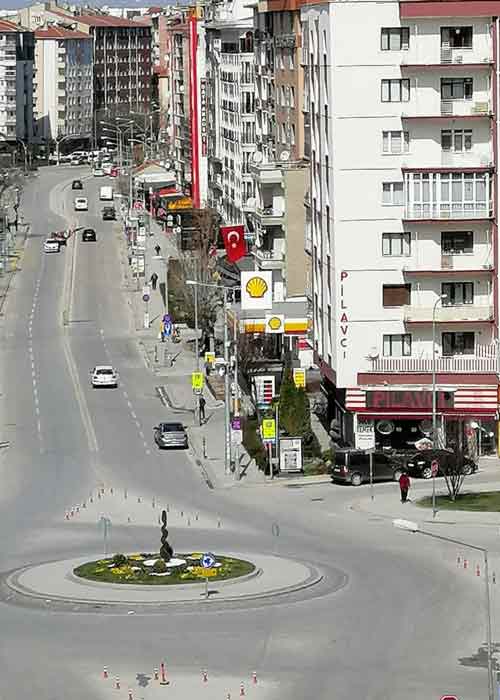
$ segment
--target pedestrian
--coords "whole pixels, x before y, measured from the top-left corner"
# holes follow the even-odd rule
[[[150,280],[152,287],[153,290],[156,290],[158,280],[158,276],[156,272],[153,272],[153,273],[151,276]]]
[[[156,256],[159,256],[161,252],[161,248],[159,244],[158,244],[156,245],[155,245],[154,249],[156,253]]]
[[[410,486],[410,479],[407,473],[403,472],[399,479],[399,483],[401,495],[401,502],[403,503],[407,502],[408,498],[408,493]]]
[[[202,393],[199,397],[199,411],[200,425],[205,422],[205,411],[206,401]]]

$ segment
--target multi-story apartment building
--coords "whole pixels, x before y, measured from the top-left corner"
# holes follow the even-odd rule
[[[255,130],[253,12],[245,6],[244,0],[238,0],[227,7],[216,3],[205,6],[205,14],[207,41],[207,90],[210,113],[207,125],[209,150],[209,202],[219,213],[225,222],[237,224],[244,220],[243,205],[254,196],[254,185],[250,169],[250,157],[255,149]]]
[[[304,200],[308,184],[308,164],[304,156],[303,74],[300,60],[301,31],[300,12],[292,2],[271,2],[256,4],[254,12],[255,35],[256,99],[255,127],[256,131],[256,150],[249,159],[255,186],[255,196],[244,203],[250,226],[255,235],[253,253],[257,269],[273,271],[274,297],[277,301],[294,298],[305,298],[309,264],[304,248],[305,215]]]
[[[402,0],[398,3],[356,2],[328,3],[302,6],[303,60],[307,69],[307,108],[310,114],[311,160],[310,195],[311,214],[310,247],[313,269],[314,345],[317,360],[331,390],[332,416],[339,421],[346,437],[361,445],[373,442],[408,447],[431,431],[432,397],[432,369],[436,370],[438,438],[475,440],[477,434],[493,432],[498,409],[498,119],[498,62],[499,20],[493,17],[492,3]]]
[[[205,206],[207,202],[208,172],[207,152],[207,97],[205,71],[205,33],[203,24],[195,8],[176,8],[175,14],[168,20],[169,43],[171,48],[171,56],[167,72],[170,79],[170,108],[172,119],[169,128],[169,138],[178,185],[191,197],[195,207]]]
[[[85,33],[48,25],[47,27],[35,30],[35,52],[36,74],[34,83],[35,119],[35,132],[37,139],[47,141],[58,138],[75,136],[90,137],[92,133],[93,116],[92,103],[92,95],[93,67],[92,63],[93,49],[91,37]]]
[[[21,140],[26,144],[32,142],[33,136],[33,77],[34,43],[33,33],[7,20],[0,20],[0,139],[11,141]]]

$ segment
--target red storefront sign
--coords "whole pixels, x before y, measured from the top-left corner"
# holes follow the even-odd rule
[[[395,409],[412,411],[427,410],[432,411],[432,391],[399,391],[366,391],[366,407],[374,409]],[[436,406],[438,410],[454,409],[454,396],[453,392],[438,391],[436,394]]]

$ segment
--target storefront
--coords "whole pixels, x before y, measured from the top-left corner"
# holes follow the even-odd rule
[[[400,450],[412,449],[419,440],[432,438],[432,391],[425,389],[408,389],[390,387],[390,388],[346,389],[346,409],[354,414],[354,431],[355,445],[361,448],[374,443],[377,448],[390,447]],[[496,436],[498,417],[498,386],[483,386],[476,387],[440,389],[436,393],[436,412],[438,439],[439,444],[446,447],[463,446],[472,457],[496,453]]]

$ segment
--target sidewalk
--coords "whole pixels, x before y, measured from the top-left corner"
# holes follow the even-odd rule
[[[129,293],[133,322],[132,332],[136,333],[146,364],[158,379],[157,392],[164,406],[179,417],[186,426],[195,460],[204,473],[206,481],[212,487],[222,488],[265,482],[265,477],[241,444],[240,449],[240,481],[236,480],[234,474],[225,474],[225,459],[224,402],[216,399],[208,388],[204,390],[206,417],[205,425],[201,426],[195,424],[195,397],[191,385],[191,373],[196,370],[196,360],[194,350],[195,331],[185,327],[181,328],[181,343],[174,343],[170,340],[162,343],[159,337],[161,319],[165,311],[164,298],[161,293],[164,288],[159,284],[156,290],[150,290],[150,300],[148,304],[150,328],[144,329],[144,314],[146,306],[142,299],[142,285],[148,283],[153,270],[157,273],[161,284],[165,279],[165,266],[163,261],[157,259],[154,249],[156,245],[160,246],[162,256],[176,259],[178,254],[174,243],[156,222],[152,221],[150,236],[146,238],[146,282],[141,281],[137,292],[137,282],[132,277],[131,269],[128,264],[126,240],[122,234],[121,257],[126,289]]]
[[[19,271],[25,244],[31,224],[24,221],[24,215],[22,211],[22,189],[25,183],[9,186],[2,195],[0,205],[6,212],[8,221],[15,221],[16,214],[13,208],[15,204],[20,204],[18,231],[12,226],[10,231],[6,231],[6,239],[8,246],[8,253],[6,263],[6,270],[0,274],[0,314],[2,313],[10,286],[15,273]]]

